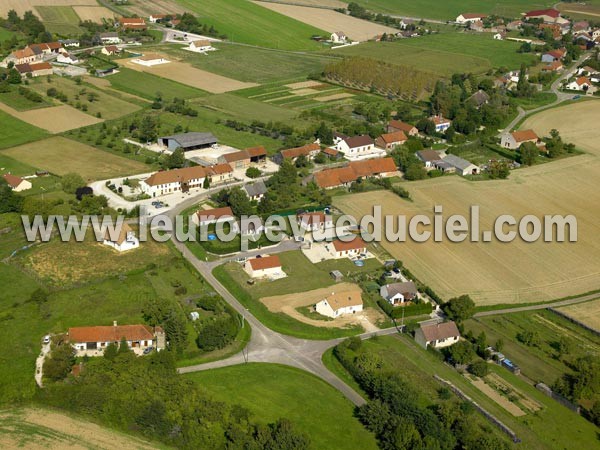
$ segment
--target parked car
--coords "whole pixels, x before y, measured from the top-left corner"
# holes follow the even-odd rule
[[[145,355],[150,353],[154,350],[153,347],[149,347],[143,350],[143,354]]]
[[[45,335],[47,336],[44,336],[43,340],[43,344],[45,344],[45,345],[50,343],[51,339],[50,335]]]

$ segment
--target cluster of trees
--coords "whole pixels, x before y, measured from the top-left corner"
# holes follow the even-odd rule
[[[387,96],[400,98],[406,100],[418,100],[426,93],[433,89],[436,79],[430,74],[413,68],[386,63],[382,61],[361,57],[353,57],[329,64],[324,69],[323,76],[330,81],[344,85],[377,93]]]
[[[165,297],[159,298],[151,298],[147,299],[141,312],[146,323],[151,326],[160,326],[164,329],[167,340],[169,344],[169,350],[180,355],[187,348],[189,334],[186,325],[186,318],[184,312],[171,300]]]
[[[425,406],[419,393],[396,372],[385,369],[383,360],[378,354],[368,353],[362,349],[362,341],[358,338],[349,338],[334,348],[334,355],[352,375],[369,396],[370,401],[358,409],[358,417],[365,426],[377,436],[380,448],[388,450],[436,449],[479,448],[509,449],[507,443],[475,424],[472,415],[476,413],[470,403],[453,400],[451,394],[445,390],[443,396],[447,400],[436,402],[430,401]]]
[[[215,295],[206,295],[199,299],[196,305],[206,311],[212,312],[215,316],[202,326],[198,331],[197,344],[200,349],[206,351],[211,351],[223,348],[232,343],[240,329],[240,318],[234,310],[224,304],[221,298]]]
[[[391,155],[397,165],[404,174],[404,178],[410,181],[423,179],[427,177],[427,172],[422,162],[415,156],[415,152],[423,149],[423,143],[418,139],[414,138],[410,138],[405,145],[396,148],[392,150]]]
[[[574,144],[570,143],[565,143],[562,139],[558,130],[552,129],[549,137],[544,139],[548,157],[553,158],[557,158],[567,153],[572,153],[576,150]],[[520,146],[518,151],[519,161],[522,163],[530,166],[535,164],[539,155],[540,151],[537,145],[531,142],[525,142]]]
[[[205,35],[213,37],[218,37],[221,39],[227,39],[227,35],[219,33],[212,25],[204,24],[200,23],[198,19],[192,14],[186,12],[181,15],[180,20],[176,27],[177,30],[183,31],[196,34]]]
[[[15,193],[3,177],[0,177],[0,213],[16,212],[20,212],[22,210],[23,202],[23,198]]]
[[[212,448],[226,448],[304,450],[310,446],[310,439],[288,420],[280,419],[268,425],[257,424],[252,421],[250,412],[241,406],[213,400],[206,391],[192,381],[177,375],[173,353],[165,351],[138,358],[124,346],[107,350],[104,357],[93,359],[86,363],[78,378],[69,377],[65,381],[48,384],[39,394],[40,400],[49,405],[88,416],[105,424],[129,432],[136,432],[150,439],[157,440],[174,447],[185,449]]]
[[[23,86],[19,86],[18,91],[19,94],[28,100],[35,103],[42,103],[43,101],[43,97],[38,93],[37,92],[27,88]]]
[[[195,109],[189,106],[186,100],[175,97],[169,102],[165,102],[159,93],[152,105],[152,109],[159,109],[163,108],[165,112],[170,112],[175,114],[184,115],[192,117],[197,117],[199,112]]]
[[[21,18],[15,10],[11,9],[8,13],[6,19],[2,18],[0,20],[0,26],[9,30],[19,32],[26,36],[28,43],[43,43],[52,41],[52,35],[48,32],[46,30],[44,25],[32,11],[26,11]]]
[[[553,390],[577,403],[580,399],[596,399],[586,412],[586,417],[590,419],[596,425],[600,426],[600,361],[595,355],[587,355],[578,358],[569,365],[573,372],[565,374],[556,381],[553,386]]]

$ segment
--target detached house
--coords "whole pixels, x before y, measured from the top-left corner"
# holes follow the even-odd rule
[[[559,11],[553,8],[548,9],[530,11],[525,14],[525,19],[528,20],[536,19],[541,20],[545,23],[553,23],[562,24],[570,22],[561,16]]]
[[[344,44],[346,43],[348,39],[344,32],[340,31],[339,31],[332,33],[330,37],[331,42],[337,44]]]
[[[270,256],[265,256],[248,259],[245,264],[244,269],[251,278],[280,278],[285,277],[285,272],[283,272],[281,262],[279,256],[275,255]]]
[[[537,145],[540,140],[536,133],[533,130],[529,129],[528,130],[516,131],[510,133],[506,133],[502,135],[501,142],[501,146],[507,148],[515,150],[519,148],[525,142],[531,142]]]
[[[315,305],[315,311],[320,314],[332,318],[336,318],[348,314],[352,314],[363,311],[363,304],[360,290],[354,290],[352,291],[348,291],[336,293],[334,292],[316,304]]]
[[[64,51],[58,55],[56,62],[60,63],[69,64],[75,64],[79,62],[79,61],[74,54],[70,54]]]
[[[16,192],[19,192],[33,188],[32,187],[32,183],[17,176],[10,174],[4,174],[3,177],[11,189]]]
[[[112,56],[117,54],[121,51],[117,46],[113,45],[108,45],[110,46],[106,46],[101,49],[101,53],[107,56]]]
[[[562,60],[565,55],[565,51],[564,51],[560,49],[556,49],[547,52],[542,55],[541,60],[542,62],[551,63],[553,62]]]
[[[421,323],[419,328],[415,332],[415,341],[424,348],[430,346],[434,348],[442,348],[450,346],[458,342],[460,338],[460,334],[456,325],[453,321],[448,321],[450,322],[427,324]]]
[[[244,185],[243,190],[250,199],[254,201],[260,201],[264,196],[267,192],[267,188],[264,181],[260,180],[253,183]]]
[[[103,32],[105,33],[101,33],[97,36],[102,44],[120,44],[122,41],[119,36],[117,32]]]
[[[111,237],[111,236],[107,229],[104,237],[103,244],[111,247],[120,252],[131,250],[139,247],[140,244],[134,232],[127,223],[123,223],[116,238]]]
[[[327,169],[314,173],[309,179],[314,181],[320,187],[324,189],[334,188],[340,186],[347,186],[351,183],[362,177],[388,177],[396,175],[398,171],[394,161],[390,156],[385,158],[351,162],[348,166],[331,169]]]
[[[456,23],[463,24],[475,22],[480,21],[488,16],[484,14],[474,13],[464,13],[459,15],[456,19]]]
[[[322,230],[333,227],[333,220],[331,215],[327,215],[323,212],[305,212],[297,215],[297,222],[301,229],[312,231],[317,231]]]
[[[389,120],[388,124],[386,129],[387,133],[392,133],[402,131],[407,136],[417,136],[419,132],[417,128],[413,125],[404,122],[399,120]]]
[[[198,40],[191,42],[188,48],[190,50],[196,52],[203,52],[215,50],[212,46],[210,41],[208,40]]]
[[[585,92],[592,92],[596,90],[589,78],[584,76],[580,76],[573,81],[567,84],[566,87],[567,89]]]
[[[343,153],[346,158],[350,160],[357,160],[371,158],[380,158],[386,156],[386,152],[383,150],[375,147],[375,142],[370,136],[365,135],[349,137],[336,133],[334,136],[334,148]]]
[[[439,115],[435,115],[435,116],[430,117],[430,119],[435,125],[436,132],[441,133],[445,132],[451,125],[451,121],[449,119],[445,119],[443,116]]]
[[[336,240],[328,246],[331,254],[335,259],[348,258],[350,259],[358,257],[358,256],[367,252],[367,245],[361,237],[356,237],[350,241],[346,242],[341,240]]]
[[[418,295],[417,289],[414,283],[411,281],[409,282],[403,282],[384,285],[380,289],[380,293],[381,297],[388,301],[393,306],[403,305],[406,302],[414,301]]]
[[[236,219],[231,208],[227,206],[218,208],[197,211],[192,218],[193,222],[200,227],[206,227],[210,225],[220,223],[225,224],[229,224],[236,233],[238,229]]]
[[[276,156],[275,160],[280,164],[286,159],[288,159],[292,162],[295,162],[300,156],[304,156],[308,159],[312,160],[321,150],[320,144],[316,142],[299,147],[281,150]]]
[[[390,150],[400,145],[403,145],[408,139],[403,131],[396,132],[383,134],[378,137],[375,142],[378,147],[386,150]]]
[[[100,326],[78,327],[69,328],[68,333],[68,341],[75,348],[77,357],[88,356],[100,356],[107,346],[111,344],[119,345],[122,340],[126,341],[129,348],[133,350],[136,354],[143,354],[144,350],[153,347],[158,351],[163,350],[166,346],[166,337],[163,329],[158,326],[153,328],[146,325],[137,324],[133,325],[117,325],[116,320],[112,326]]]
[[[415,153],[418,159],[422,161],[427,169],[433,168],[433,163],[438,160],[442,159],[439,152],[434,150],[429,149],[427,150],[420,150]]]
[[[13,52],[8,56],[7,56],[3,62],[3,65],[7,65],[11,62],[16,65],[31,63],[37,60],[41,59],[41,56],[36,55],[32,49],[28,47]]]
[[[484,105],[488,103],[490,99],[490,96],[484,91],[480,89],[468,98],[467,101],[477,108],[479,109],[480,108]]]

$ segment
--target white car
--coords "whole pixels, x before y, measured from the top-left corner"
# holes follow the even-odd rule
[[[49,344],[51,340],[51,339],[50,335],[45,335],[47,336],[44,336],[43,340],[43,344]]]

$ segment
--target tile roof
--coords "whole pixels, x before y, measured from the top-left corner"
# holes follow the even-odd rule
[[[345,307],[362,305],[363,303],[361,295],[363,293],[359,290],[354,290],[350,291],[346,291],[337,293],[333,292],[328,296],[324,299],[331,307],[335,311]]]
[[[207,167],[201,166],[196,166],[165,171],[160,171],[153,174],[144,181],[147,185],[152,186],[180,182],[186,182],[193,179],[201,179],[212,175],[232,172],[231,167],[227,164],[219,164]]]
[[[404,132],[402,131],[396,131],[398,132],[388,133],[383,134],[379,137],[387,144],[390,144],[398,142],[404,142],[408,139]]]
[[[119,19],[119,22],[122,24],[145,25],[145,20],[142,18],[125,18],[123,17]]]
[[[462,13],[464,14],[460,14],[466,19],[469,19],[484,18],[488,16],[484,14],[472,13]]]
[[[424,162],[428,162],[435,161],[440,159],[440,155],[437,151],[430,149],[426,149],[428,150],[423,150],[417,151],[417,156]]]
[[[412,297],[416,296],[418,292],[414,282],[410,281],[408,282],[402,282],[394,283],[386,285],[387,290],[388,294],[388,299],[396,295],[397,294],[401,294],[405,297]]]
[[[395,172],[398,170],[392,157],[385,157],[387,158],[374,159],[352,162],[347,166],[331,169],[327,169],[314,173],[314,178],[317,185],[322,188],[328,188],[337,186],[354,181],[360,177],[365,177]]]
[[[247,151],[243,150],[235,152],[229,153],[222,155],[222,158],[228,163],[236,162],[237,161],[250,160],[250,156]]]
[[[119,342],[123,337],[128,341],[153,340],[154,336],[154,332],[149,326],[138,324],[134,325],[101,326],[79,327],[69,328],[68,334],[70,343],[103,342]]]
[[[460,337],[460,334],[456,325],[452,320],[448,322],[433,324],[420,324],[420,328],[425,338],[426,342],[430,342],[439,340],[443,340],[452,337]]]
[[[538,140],[539,138],[533,130],[529,129],[528,130],[516,131],[512,132],[511,134],[517,143],[534,140]]]
[[[373,139],[370,136],[366,135],[362,135],[358,136],[355,136],[344,139],[347,145],[351,148],[363,147],[364,146],[373,145],[374,143]]]
[[[302,155],[307,156],[312,152],[320,151],[320,145],[317,143],[310,143],[312,144],[307,144],[303,146],[289,149],[281,150],[280,152],[283,157],[291,159],[296,158]]]
[[[195,47],[204,47],[211,46],[211,44],[209,40],[197,40],[192,42],[192,45],[193,43]]]
[[[416,128],[412,125],[399,120],[390,120],[387,126],[403,132],[408,133],[409,133]]]
[[[253,270],[262,270],[272,268],[281,267],[281,263],[278,255],[273,255],[271,256],[265,256],[258,258],[254,258],[247,260]]]
[[[13,188],[17,188],[23,181],[23,179],[17,176],[10,174],[4,174],[3,177],[6,181],[9,186]]]
[[[262,146],[256,146],[258,147],[254,147],[246,148],[245,150],[249,155],[251,157],[255,157],[266,156],[267,154],[266,149]]]
[[[526,13],[525,17],[536,17],[543,16],[545,15],[550,17],[557,18],[560,16],[560,12],[553,8],[549,8],[551,9],[535,10]]]
[[[337,240],[333,241],[333,246],[337,252],[353,250],[357,250],[366,249],[367,245],[361,237],[356,236],[355,238],[350,241],[346,242],[345,241]]]
[[[124,222],[120,228],[119,232],[119,236],[118,236],[116,241],[112,241],[112,240],[108,231],[107,229],[105,235],[104,239],[110,241],[115,242],[120,245],[121,244],[126,241],[127,237],[127,233],[133,231],[130,226],[126,223]]]
[[[326,223],[328,217],[330,221],[332,217],[327,215],[323,212],[316,211],[314,212],[305,212],[297,215],[298,220],[305,225],[323,224]]]
[[[337,156],[339,153],[340,152],[336,149],[329,147],[328,147],[321,151],[324,153],[330,156]]]
[[[197,211],[196,214],[200,222],[211,221],[216,221],[222,218],[234,218],[232,209],[228,206],[223,207]]]

